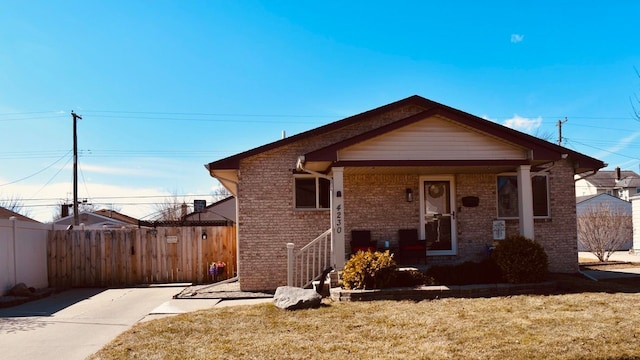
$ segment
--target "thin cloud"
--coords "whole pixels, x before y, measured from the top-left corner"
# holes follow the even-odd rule
[[[82,171],[87,172],[105,174],[118,175],[122,175],[135,173],[135,175],[142,175],[143,172],[134,170],[136,169],[126,168],[120,168],[116,167],[102,166],[87,164],[81,164],[80,167]]]
[[[523,41],[524,37],[524,35],[520,34],[511,34],[511,43],[519,43]]]
[[[530,133],[540,127],[542,123],[542,117],[532,118],[525,118],[518,115],[514,113],[514,117],[511,118],[504,121],[503,125],[510,128],[521,131],[528,132]]]
[[[84,185],[80,187],[79,199],[85,199],[101,208],[107,208],[113,204],[120,212],[136,218],[147,217],[155,211],[154,203],[162,203],[165,199],[174,197],[171,192],[160,188],[149,186],[138,187],[128,186],[122,186],[100,183],[92,183],[88,190],[90,194],[86,194]],[[59,213],[60,204],[72,202],[72,195],[70,191],[72,187],[72,182],[61,182],[50,184],[39,192],[36,198],[21,198],[30,217],[42,222],[50,222],[54,215]],[[3,190],[1,198],[6,198],[13,194],[33,194],[42,189],[40,184],[14,184]],[[184,197],[188,203],[192,203],[194,196],[189,195]]]
[[[604,158],[608,156],[615,155],[615,153],[625,148],[637,138],[640,136],[640,132],[636,132],[622,139],[614,145],[610,147],[595,155],[594,157],[599,158]]]

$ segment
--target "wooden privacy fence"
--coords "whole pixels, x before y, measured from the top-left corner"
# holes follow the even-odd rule
[[[142,284],[180,282],[204,283],[217,281],[236,276],[236,255],[235,226],[221,226],[162,227],[151,229],[67,230],[50,230],[47,245],[49,286],[64,288],[72,287],[113,286],[126,286]],[[226,266],[214,272],[209,270],[212,263]]]

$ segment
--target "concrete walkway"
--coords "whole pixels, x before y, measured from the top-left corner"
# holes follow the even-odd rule
[[[273,301],[269,298],[221,300],[213,298],[199,299],[173,299],[174,295],[181,293],[189,284],[173,284],[165,286],[158,286],[115,289],[71,289],[45,298],[9,308],[0,308],[0,358],[5,359],[83,359],[99,350],[117,336],[139,321],[147,321],[163,317],[214,307],[252,304]]]
[[[593,280],[602,280],[620,278],[633,278],[640,277],[640,266],[634,264],[640,263],[640,255],[636,254],[631,254],[627,251],[616,251],[609,257],[609,261],[614,262],[628,263],[628,266],[617,265],[615,266],[607,266],[597,270],[583,270],[582,273]],[[597,257],[591,253],[585,252],[579,252],[579,258],[593,259],[595,263],[598,261]]]

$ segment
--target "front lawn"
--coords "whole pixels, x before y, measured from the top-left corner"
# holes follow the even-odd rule
[[[416,302],[400,301],[337,303],[326,300],[320,309],[290,312],[278,309],[270,304],[221,308],[195,312],[138,324],[119,336],[91,359],[350,359],[592,359],[596,358],[619,359],[640,358],[640,311],[636,310],[640,300],[640,283],[636,280],[597,283],[570,276],[558,277],[560,294],[467,299],[446,299]]]

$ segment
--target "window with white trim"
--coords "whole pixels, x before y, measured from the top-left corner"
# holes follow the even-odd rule
[[[294,191],[295,209],[328,209],[330,206],[330,182],[328,179],[317,177],[310,175],[299,175],[294,177]]]
[[[518,185],[517,176],[513,175],[497,175],[498,213],[498,218],[519,218],[518,201]],[[533,209],[534,217],[550,217],[549,202],[548,175],[536,175],[531,178],[532,184]]]

